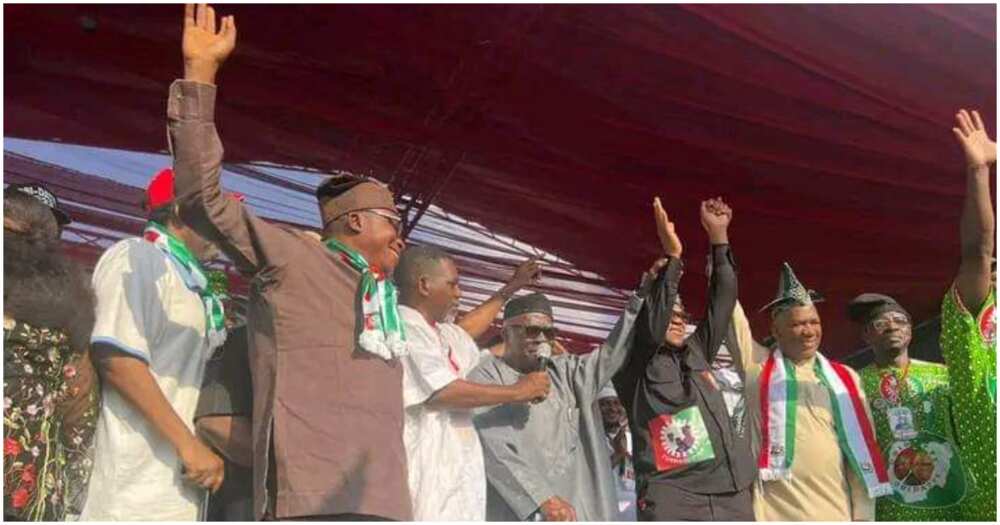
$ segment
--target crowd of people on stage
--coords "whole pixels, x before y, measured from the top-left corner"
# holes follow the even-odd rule
[[[4,520],[203,520],[664,521],[996,520],[996,380],[994,219],[989,173],[997,151],[976,111],[959,110],[953,132],[965,155],[965,200],[960,223],[961,263],[941,305],[943,365],[909,358],[913,320],[904,305],[881,293],[862,293],[845,308],[874,354],[874,363],[856,371],[824,355],[820,293],[805,287],[788,263],[776,269],[778,292],[758,313],[770,319],[770,337],[753,334],[738,291],[737,247],[728,236],[734,211],[723,198],[708,198],[689,216],[698,215],[709,242],[705,312],[689,312],[680,292],[687,254],[662,202],[652,199],[660,257],[642,271],[622,313],[602,344],[588,354],[571,354],[558,342],[557,312],[545,294],[530,291],[543,270],[538,260],[526,260],[495,295],[456,319],[461,291],[459,270],[448,252],[432,246],[405,246],[393,192],[373,179],[337,174],[315,190],[323,228],[318,236],[255,217],[241,197],[221,188],[223,149],[215,124],[216,74],[236,45],[236,21],[204,5],[187,5],[183,33],[184,76],[168,88],[167,121],[173,165],[152,177],[146,191],[147,223],[141,237],[122,239],[104,252],[89,279],[60,248],[61,229],[72,220],[41,184],[12,184],[4,190]],[[250,281],[246,311],[236,315],[220,279],[204,265],[222,254]],[[500,316],[502,342],[484,350],[478,343]]]

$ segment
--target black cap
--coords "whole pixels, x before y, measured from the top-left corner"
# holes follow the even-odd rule
[[[886,312],[891,311],[895,311],[904,314],[909,319],[910,315],[896,300],[889,296],[876,293],[863,293],[850,301],[847,306],[847,314],[850,319],[857,323],[866,323]]]
[[[525,314],[534,313],[541,313],[553,317],[551,304],[548,298],[542,293],[533,293],[511,299],[505,306],[503,316],[505,320]]]
[[[43,204],[50,208],[60,226],[65,226],[73,221],[66,212],[59,208],[59,202],[56,196],[43,185],[35,183],[18,183],[16,184],[9,184],[6,189],[7,191],[12,190],[20,192],[31,196]]]

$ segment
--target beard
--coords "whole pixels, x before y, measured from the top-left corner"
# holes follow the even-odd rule
[[[4,282],[3,291],[5,316],[38,328],[50,328],[62,331],[67,335],[74,350],[83,351],[88,345],[95,318],[94,297],[88,281],[78,266],[64,255],[57,241],[42,241],[5,230],[3,255],[4,261]]]

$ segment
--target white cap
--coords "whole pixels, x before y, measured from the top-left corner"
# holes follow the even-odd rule
[[[597,397],[598,400],[601,399],[613,397],[617,399],[618,395],[612,383],[610,381],[602,388]]]

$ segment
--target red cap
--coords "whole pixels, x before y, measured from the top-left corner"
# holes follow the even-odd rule
[[[171,203],[175,198],[174,174],[171,168],[165,168],[156,174],[151,181],[146,190],[146,209],[150,211]],[[245,202],[245,196],[237,192],[226,192],[226,196],[240,202]]]
[[[147,210],[154,210],[175,200],[174,179],[174,174],[171,168],[165,168],[156,174],[149,184],[146,190],[146,206]]]

